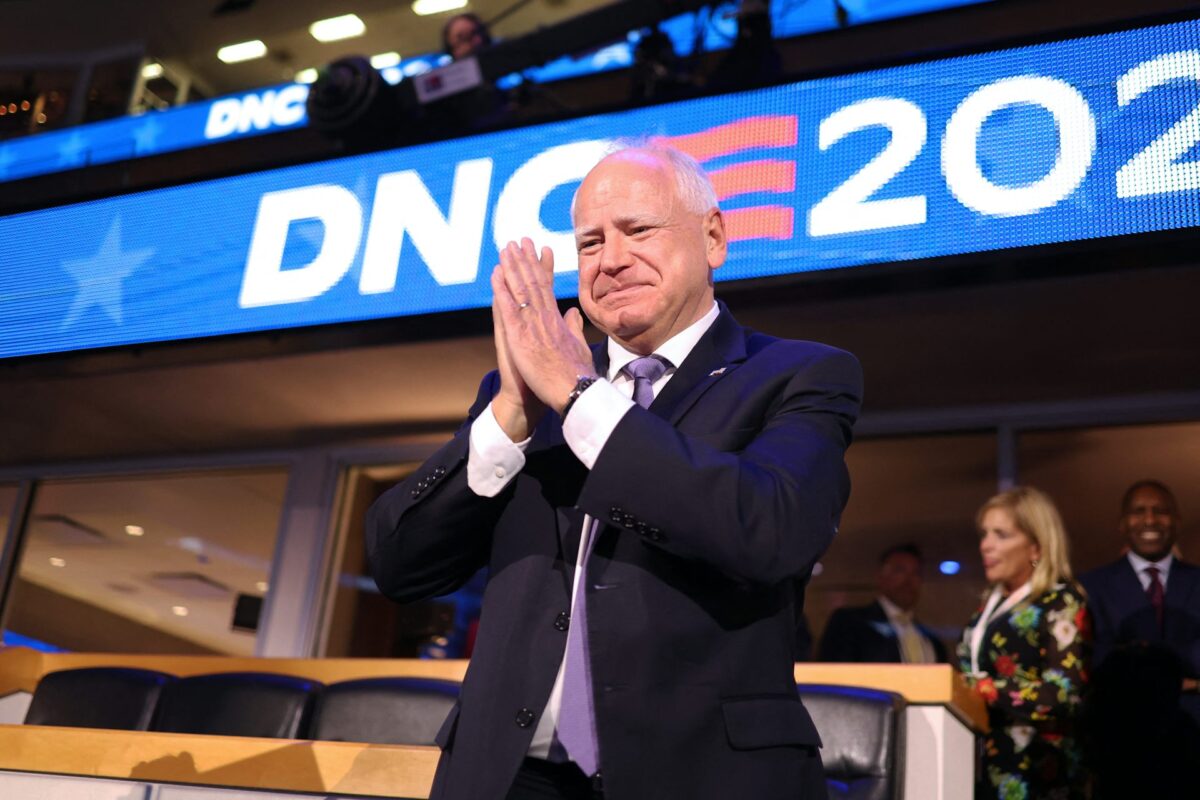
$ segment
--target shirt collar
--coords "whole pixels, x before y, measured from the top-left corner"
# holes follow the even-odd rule
[[[1169,553],[1162,559],[1156,562],[1152,562],[1138,555],[1131,550],[1127,554],[1127,559],[1137,574],[1140,575],[1144,574],[1146,569],[1151,566],[1156,566],[1160,573],[1160,579],[1165,581],[1173,562],[1173,555]]]
[[[711,309],[701,318],[669,339],[653,352],[669,361],[673,370],[679,367],[719,316],[719,306],[714,302]],[[607,341],[609,360],[607,379],[611,381],[619,375],[624,366],[641,356],[626,349],[610,337]]]
[[[911,623],[913,620],[913,613],[902,609],[887,598],[881,595],[877,599],[880,605],[884,610],[890,620]]]

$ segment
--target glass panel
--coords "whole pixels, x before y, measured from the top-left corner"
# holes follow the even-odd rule
[[[253,654],[258,612],[266,591],[287,478],[284,468],[272,468],[46,481],[38,487],[9,604],[7,627],[10,632],[57,647],[73,650],[124,652]]]
[[[807,618],[818,640],[828,615],[839,606],[867,604],[876,597],[875,580],[879,555],[890,546],[913,542],[923,551],[925,566],[922,593],[916,612],[917,619],[933,628],[949,644],[956,643],[967,620],[977,606],[984,584],[974,528],[974,515],[979,506],[996,491],[996,440],[991,433],[858,441],[852,445],[847,455],[853,490],[839,532],[821,564],[821,571],[810,583],[806,597]],[[960,567],[958,574],[943,574],[938,567],[943,562],[956,562]]]
[[[18,487],[13,484],[0,484],[0,545],[3,545],[11,517],[18,495]]]
[[[457,658],[468,656],[482,596],[483,572],[461,589],[451,595],[427,601],[399,605],[380,594],[371,577],[365,553],[364,527],[366,511],[377,497],[412,471],[417,463],[352,469],[339,527],[341,546],[337,581],[327,618],[327,631],[322,655],[329,657],[402,657]]]
[[[1077,574],[1116,559],[1125,546],[1117,529],[1122,495],[1129,485],[1141,479],[1157,479],[1171,488],[1179,504],[1182,520],[1177,543],[1184,557],[1194,561],[1200,554],[1200,422],[1048,431],[1023,433],[1019,439],[1018,459],[1021,481],[1046,491],[1058,505],[1071,540],[1073,568]]]

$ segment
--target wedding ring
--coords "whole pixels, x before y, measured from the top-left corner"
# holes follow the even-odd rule
[[[519,304],[518,305],[518,310],[522,310],[528,307],[531,304],[528,302],[523,302]]]

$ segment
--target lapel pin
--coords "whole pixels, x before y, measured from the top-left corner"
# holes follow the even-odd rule
[[[727,367],[721,367],[710,372],[709,377],[717,376],[721,375],[726,371]]]

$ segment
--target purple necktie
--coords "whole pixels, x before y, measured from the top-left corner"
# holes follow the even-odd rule
[[[1163,624],[1165,600],[1165,594],[1163,585],[1160,579],[1160,571],[1157,566],[1151,565],[1146,570],[1150,580],[1147,590],[1147,595],[1155,614],[1158,630],[1161,635],[1163,629]]]
[[[568,631],[566,663],[564,668],[562,696],[556,732],[557,741],[572,761],[588,776],[596,774],[599,768],[598,741],[596,733],[589,651],[586,633],[586,566],[594,539],[589,529],[595,526],[586,526],[579,546],[585,548],[579,567],[581,574]],[[670,363],[658,355],[637,358],[622,369],[634,380],[633,400],[643,407],[648,407],[653,399],[653,384],[669,369]]]

